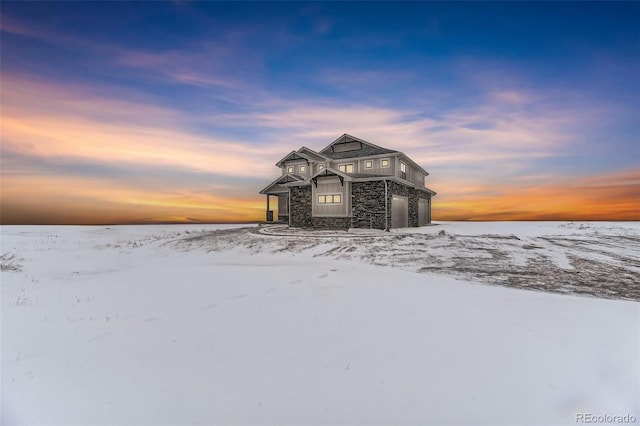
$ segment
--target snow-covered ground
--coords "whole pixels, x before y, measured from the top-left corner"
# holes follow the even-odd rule
[[[543,425],[576,424],[576,414],[634,415],[640,423],[640,225],[636,223],[444,223],[430,227],[392,231],[310,232],[274,227],[258,229],[232,225],[68,227],[2,227],[1,374],[2,424],[93,425],[226,424],[367,424],[528,424]]]

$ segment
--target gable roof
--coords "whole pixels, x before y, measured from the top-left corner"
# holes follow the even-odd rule
[[[388,154],[396,153],[399,151],[392,150],[378,146],[374,144],[352,136],[345,133],[319,152],[323,155],[331,159],[335,160],[349,158]],[[354,142],[360,143],[360,149],[344,151],[339,151],[335,152],[334,150],[336,146],[353,143]]]
[[[348,181],[349,181],[353,180],[351,176],[347,174],[329,167],[319,170],[314,174],[307,179],[308,180],[318,177],[321,175],[327,176],[331,176],[335,175],[344,178]]]
[[[349,158],[355,158],[359,157],[398,153],[398,151],[388,149],[384,148],[365,148],[360,150],[346,151],[331,153],[327,153],[326,156],[334,160]]]
[[[291,182],[295,182],[304,180],[304,178],[300,176],[293,174],[288,174],[288,173],[278,177],[258,193],[263,194],[268,193],[272,189],[276,189],[276,186],[285,184]],[[280,192],[286,192],[283,187]]]
[[[275,164],[277,165],[275,166],[280,167],[285,161],[292,160],[304,160],[308,163],[314,160],[308,155],[300,152],[293,150],[295,151],[292,151]]]
[[[364,149],[364,144],[369,148],[373,148],[384,149],[384,148],[363,140],[347,134],[346,133],[341,136],[332,142],[330,144],[320,151],[320,155],[321,154],[328,156],[328,154],[334,152],[334,146],[344,144],[355,142],[359,142],[361,144],[361,148]]]
[[[310,157],[316,161],[327,161],[329,158],[323,155],[318,153],[315,151],[303,146],[296,152],[303,154],[304,154]]]

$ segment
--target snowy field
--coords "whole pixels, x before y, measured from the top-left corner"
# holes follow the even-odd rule
[[[66,227],[46,226],[6,226],[1,228],[1,423],[27,425],[272,425],[434,425],[574,425],[578,414],[640,416],[640,223],[441,223],[435,226],[394,231],[310,232],[271,226],[260,229],[235,225]]]

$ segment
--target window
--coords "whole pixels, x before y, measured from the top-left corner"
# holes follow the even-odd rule
[[[293,166],[289,166],[287,170],[288,173],[291,174],[294,172],[294,168]]]
[[[373,161],[371,160],[366,160],[365,163],[365,169],[372,169],[373,167]]]
[[[318,170],[323,170],[325,169],[325,165],[323,164],[319,164],[318,166]]]
[[[331,194],[329,195],[318,195],[318,204],[340,204],[342,203],[341,198],[341,194]]]
[[[299,172],[301,173],[305,173],[306,169],[306,166],[302,165],[300,165],[299,168]]]
[[[353,173],[353,164],[342,164],[340,165],[339,166],[339,171],[343,172],[344,173]]]
[[[381,158],[380,163],[381,168],[386,168],[390,167],[390,160],[388,159],[382,159]]]
[[[404,162],[400,162],[400,176],[402,179],[406,179],[406,165]]]

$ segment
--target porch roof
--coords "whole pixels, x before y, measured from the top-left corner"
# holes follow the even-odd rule
[[[285,174],[280,176],[273,181],[258,193],[263,194],[274,194],[288,192],[288,189],[284,185],[288,183],[295,182],[303,181],[304,179],[298,175],[292,174]]]

